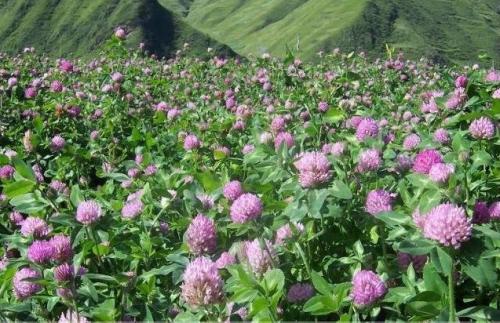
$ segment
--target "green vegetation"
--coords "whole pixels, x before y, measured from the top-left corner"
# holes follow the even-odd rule
[[[181,46],[185,42],[191,43],[196,55],[203,54],[208,46],[227,51],[231,51],[190,26],[172,12],[161,6],[155,1],[143,0],[0,0],[0,48],[4,51],[14,52],[28,46],[32,46],[39,50],[55,56],[67,55],[76,56],[87,54],[100,46],[109,36],[118,25],[125,25],[133,31],[128,40],[129,44],[136,46],[141,40],[145,41],[149,49],[158,54],[168,54]]]
[[[190,9],[186,19],[190,24],[229,46],[242,55],[254,54],[258,55],[266,51],[276,55],[283,55],[287,46],[298,51],[299,56],[305,59],[314,59],[318,51],[339,47],[345,50],[363,50],[376,54],[384,50],[386,42],[396,48],[402,48],[411,56],[416,57],[425,55],[441,61],[459,61],[476,60],[479,53],[488,53],[498,60],[500,56],[500,1],[496,0],[311,0],[195,0]]]
[[[500,0],[146,0],[0,0],[0,47],[12,51],[30,45],[55,55],[85,53],[96,48],[116,25],[125,24],[135,29],[130,41],[135,44],[146,38],[148,47],[157,53],[167,54],[178,48],[186,41],[190,42],[199,56],[208,46],[228,51],[224,44],[242,56],[259,55],[265,52],[280,56],[284,55],[288,46],[304,60],[315,60],[319,51],[329,51],[337,47],[345,51],[362,50],[374,56],[379,55],[388,44],[397,49],[402,49],[411,57],[427,56],[441,62],[455,62],[476,61],[479,54],[487,54],[496,60],[500,60]]]

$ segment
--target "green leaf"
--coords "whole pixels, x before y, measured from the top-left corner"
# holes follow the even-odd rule
[[[315,271],[311,271],[311,278],[313,285],[318,292],[324,295],[331,295],[333,291],[333,289],[332,285],[327,282],[321,275]]]
[[[468,308],[461,311],[457,312],[457,317],[465,317],[470,318],[477,321],[492,322],[496,322],[500,321],[500,310],[491,307],[485,306],[476,306]]]
[[[74,185],[71,189],[70,200],[72,204],[74,207],[78,207],[79,204],[85,200],[82,194],[78,185]]]
[[[333,301],[332,296],[321,295],[317,295],[308,300],[304,305],[303,311],[309,312],[313,315],[325,315],[334,312],[338,311],[338,309]]]
[[[313,190],[309,191],[308,196],[309,212],[313,218],[320,218],[321,216],[321,209],[323,206],[325,201],[329,194],[328,190],[324,189],[320,189],[322,190]]]
[[[440,191],[436,189],[436,190],[432,189],[423,194],[420,198],[419,207],[419,209],[421,213],[425,213],[429,211],[434,207],[438,205],[442,199],[442,195]]]
[[[27,180],[21,180],[5,185],[4,189],[4,193],[6,194],[9,199],[11,199],[17,196],[31,192],[35,185],[35,182]]]
[[[485,151],[483,150],[481,150],[472,155],[471,159],[473,163],[472,168],[475,169],[480,166],[488,166],[490,163],[492,159],[492,156]]]
[[[93,310],[92,313],[92,318],[97,321],[104,321],[108,322],[110,321],[114,321],[116,313],[115,305],[115,301],[112,297],[112,299],[108,299],[98,305],[98,307]]]
[[[283,272],[279,269],[272,269],[274,270],[267,271],[264,276],[264,285],[263,287],[270,293],[280,292],[283,290],[285,279]]]
[[[18,313],[27,312],[31,312],[32,308],[31,307],[31,302],[25,302],[21,303],[0,303],[0,312],[4,313],[5,312],[11,312]]]
[[[85,276],[82,277],[82,282],[83,284],[82,289],[86,289],[93,301],[96,302],[98,301],[98,295],[93,283]]]
[[[179,323],[195,323],[200,322],[200,319],[196,316],[193,314],[189,312],[182,312],[175,316],[174,322]]]
[[[494,263],[495,262],[491,259],[480,258],[477,266],[467,265],[463,265],[463,269],[466,274],[470,277],[478,284],[487,288],[494,289],[497,281],[497,277],[498,277]]]
[[[432,263],[438,272],[442,273],[447,276],[451,274],[452,264],[452,259],[447,252],[442,249],[441,247],[437,246],[431,250],[431,255],[430,253]]]
[[[217,176],[217,175],[211,172],[207,171],[207,172],[200,173],[196,175],[196,177],[201,183],[206,192],[211,192],[219,188],[221,185],[220,179]]]
[[[443,296],[447,293],[447,285],[444,283],[432,264],[429,263],[425,265],[423,272],[424,284],[425,288],[429,291],[433,291]]]
[[[352,193],[350,189],[344,182],[337,180],[336,179],[333,183],[331,190],[332,195],[340,199],[352,199]]]
[[[329,108],[327,112],[324,115],[324,120],[329,123],[335,123],[343,120],[344,118],[345,120],[345,115],[341,109],[337,108]]]
[[[29,214],[33,214],[42,211],[48,204],[36,194],[32,193],[27,194],[19,195],[10,200],[10,204],[18,211],[22,213]]]
[[[410,303],[406,306],[406,311],[412,315],[418,316],[419,319],[430,319],[435,317],[440,314],[441,309],[437,306],[440,304],[436,303],[431,303],[424,301],[418,301]]]
[[[33,182],[36,182],[36,178],[34,173],[32,169],[23,161],[16,156],[14,157],[13,158],[13,163],[17,173],[18,174],[24,178]]]
[[[246,303],[250,302],[258,296],[258,290],[251,288],[238,286],[238,288],[234,294],[231,298],[233,302],[241,304],[242,303]]]
[[[116,284],[118,284],[118,280],[115,278],[111,276],[102,274],[87,273],[86,275],[85,273],[85,277],[91,280],[95,280],[108,282],[112,282]]]
[[[394,211],[390,211],[392,212],[383,212],[376,215],[375,218],[376,218],[382,221],[391,227],[399,225],[402,225],[409,222],[409,217],[408,217],[404,214],[400,212]]]

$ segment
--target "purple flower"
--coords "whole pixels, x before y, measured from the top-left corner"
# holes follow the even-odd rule
[[[397,256],[397,260],[398,264],[401,269],[405,270],[410,266],[408,265],[412,264],[415,271],[421,271],[423,268],[426,262],[428,257],[425,255],[416,255],[414,256],[406,253],[400,252],[399,252]]]
[[[58,262],[69,261],[73,254],[71,243],[71,239],[63,234],[58,234],[53,236],[49,241],[53,248],[54,252],[52,258]]]
[[[500,71],[497,71],[492,69],[492,70],[489,71],[485,78],[486,81],[492,83],[500,82]]]
[[[495,132],[495,126],[491,120],[489,118],[485,117],[481,117],[481,118],[474,120],[471,124],[469,128],[469,131],[474,139],[490,139],[494,136]]]
[[[97,202],[92,200],[88,201],[81,202],[78,206],[76,216],[77,221],[83,224],[88,225],[92,224],[99,219],[102,215],[102,210],[100,206]]]
[[[121,211],[121,216],[126,219],[132,219],[136,217],[142,213],[143,208],[143,204],[141,200],[139,199],[133,199],[133,200],[126,203],[123,207]]]
[[[144,169],[144,173],[146,176],[150,176],[156,174],[157,170],[158,170],[156,165],[154,164],[150,164]]]
[[[5,165],[1,167],[0,168],[0,180],[7,180],[12,178],[15,172],[15,168],[10,165]]]
[[[21,224],[21,234],[26,237],[31,236],[31,235],[36,238],[41,238],[47,236],[51,231],[51,230],[45,221],[41,218],[35,217],[30,216],[24,220]]]
[[[330,168],[330,163],[327,158],[323,153],[319,152],[306,152],[293,164],[299,172],[299,181],[302,187],[306,188],[313,187],[323,184],[329,181],[332,175]]]
[[[288,222],[287,224],[279,228],[276,233],[276,237],[275,242],[278,246],[282,244],[287,240],[293,237],[294,233],[294,230],[300,232],[301,234],[304,230],[304,226],[300,223],[294,224],[290,225]],[[292,229],[292,225],[293,225],[294,229]]]
[[[405,138],[403,142],[403,148],[406,150],[412,150],[417,147],[420,143],[421,141],[420,137],[416,134],[411,134]]]
[[[216,250],[217,242],[216,230],[215,225],[213,220],[207,217],[202,214],[198,214],[191,222],[186,232],[186,237],[187,243],[191,252],[197,255],[205,254],[206,253],[211,254]]]
[[[451,164],[439,163],[437,163],[432,165],[431,169],[429,171],[429,178],[433,181],[437,183],[443,183],[447,182],[450,176],[454,173],[455,169],[455,167]]]
[[[31,99],[35,98],[38,94],[38,90],[34,87],[29,87],[25,89],[24,94],[25,98],[27,99]]]
[[[199,148],[201,144],[199,140],[196,136],[191,134],[192,135],[187,135],[184,140],[184,149],[188,151],[191,150],[193,150]]]
[[[63,90],[63,86],[62,82],[58,81],[59,80],[55,80],[51,82],[50,88],[52,92],[62,92]]]
[[[71,281],[73,278],[75,273],[74,272],[74,266],[67,263],[64,263],[54,268],[53,273],[54,271],[54,277],[56,281],[61,282]]]
[[[12,88],[13,87],[16,85],[17,85],[18,81],[16,77],[10,77],[8,80],[7,85],[8,83],[8,88]]]
[[[368,193],[365,205],[365,210],[370,214],[374,216],[380,213],[392,211],[392,204],[394,200],[394,196],[389,192],[381,189],[379,190],[373,190]]]
[[[363,308],[371,305],[384,296],[387,291],[385,284],[377,274],[371,271],[365,270],[359,270],[354,276],[352,282],[352,288],[350,296],[353,301],[354,305],[359,308]]]
[[[323,101],[321,101],[318,105],[318,109],[320,112],[324,112],[328,111],[329,107],[328,103]]]
[[[13,292],[17,299],[22,300],[27,298],[33,295],[42,290],[42,286],[34,282],[28,281],[24,279],[33,279],[42,278],[39,272],[33,269],[29,268],[23,268],[16,272],[12,281],[13,285]]]
[[[242,149],[242,153],[245,155],[251,153],[255,150],[255,146],[251,144],[246,144]]]
[[[498,202],[493,202],[489,207],[489,216],[491,220],[500,220],[500,202],[496,201]]]
[[[286,145],[287,148],[290,148],[295,145],[293,136],[288,132],[282,132],[278,133],[274,141],[274,145],[276,150],[278,150],[281,146],[282,144]]]
[[[376,149],[367,149],[369,150],[362,151],[359,156],[357,168],[358,171],[362,173],[379,169],[382,163],[379,151]]]
[[[263,206],[261,201],[259,197],[253,194],[249,193],[245,193],[240,196],[235,200],[231,206],[230,210],[230,214],[231,220],[235,223],[244,223],[256,219],[261,216],[263,210]]]
[[[69,61],[65,59],[61,59],[59,62],[59,69],[64,72],[73,72],[74,68],[74,65]]]
[[[68,309],[65,313],[61,313],[58,323],[88,323],[90,322],[87,318],[80,314]]]
[[[279,132],[284,130],[286,125],[286,122],[284,118],[280,116],[274,117],[271,123],[271,130],[276,133],[280,133]]]
[[[183,282],[181,286],[181,295],[185,302],[192,307],[196,307],[218,303],[220,302],[223,296],[223,287],[224,283],[218,271],[216,264],[206,257],[198,257],[188,264],[183,276]]]
[[[244,193],[244,191],[242,187],[241,182],[235,180],[226,184],[223,189],[223,194],[225,198],[226,198],[230,201],[234,201]]]
[[[356,137],[359,141],[363,141],[367,138],[372,138],[377,136],[379,131],[378,125],[377,125],[376,121],[370,118],[363,118],[359,123],[357,127],[356,128]]]
[[[52,138],[51,143],[51,149],[55,152],[61,151],[64,147],[65,145],[65,141],[63,137],[59,135],[56,135]]]
[[[49,262],[52,258],[54,254],[55,250],[51,243],[48,241],[41,240],[37,240],[32,243],[28,248],[27,253],[27,258],[31,261],[35,263],[42,264]]]
[[[464,88],[466,87],[468,83],[468,79],[467,76],[463,75],[461,75],[457,77],[455,81],[455,87],[458,88]]]
[[[203,208],[203,209],[207,210],[211,209],[214,205],[214,198],[207,194],[198,194],[196,197],[200,202]]]
[[[442,155],[437,151],[432,149],[426,149],[417,154],[415,158],[413,166],[413,170],[418,173],[424,174],[428,174],[433,164],[442,163]]]
[[[490,212],[488,206],[486,202],[479,201],[475,203],[474,208],[472,220],[472,223],[478,224],[487,223],[490,221]]]
[[[9,214],[9,219],[11,223],[17,226],[21,226],[24,220],[24,219],[23,215],[19,212],[18,211],[14,211]]]
[[[425,217],[423,230],[423,234],[426,238],[438,241],[440,243],[445,246],[451,246],[456,249],[460,247],[462,243],[470,239],[472,228],[471,219],[466,216],[464,209],[453,204],[441,204],[432,209]]]
[[[222,269],[227,267],[231,265],[236,263],[236,259],[233,255],[228,252],[223,252],[216,261],[216,265],[218,269]]]
[[[123,80],[124,79],[123,75],[119,72],[114,72],[111,76],[111,78],[114,82],[121,83]]]
[[[314,296],[315,292],[313,287],[308,283],[297,283],[293,285],[292,285],[289,290],[287,294],[287,300],[292,303],[299,303],[307,300]]]
[[[438,128],[434,133],[434,140],[442,144],[445,144],[449,142],[450,140],[448,132],[444,129],[442,128]]]
[[[273,266],[273,259],[276,263],[278,259],[276,253],[276,252],[271,242],[267,240],[264,241],[262,248],[259,239],[256,239],[252,241],[247,241],[244,246],[244,250],[246,258],[250,267],[254,273],[258,276],[262,275]]]
[[[49,186],[51,190],[59,194],[65,195],[69,195],[69,190],[66,184],[58,180],[52,180],[52,181]]]
[[[492,98],[495,99],[500,99],[500,88],[496,90],[495,90],[493,94],[492,93]]]

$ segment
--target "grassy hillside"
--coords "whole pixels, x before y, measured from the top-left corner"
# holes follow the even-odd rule
[[[78,0],[0,0],[0,46],[1,50],[16,51],[26,46],[34,46],[53,55],[84,54],[98,47],[110,34],[117,25],[126,24],[134,30],[129,40],[132,46],[145,39],[149,48],[158,54],[167,54],[181,46],[185,42],[190,42],[196,54],[206,53],[207,46],[230,53],[229,47],[243,56],[258,55],[267,52],[280,56],[284,54],[287,46],[305,60],[314,60],[319,50],[329,51],[337,47],[345,51],[363,50],[377,57],[383,52],[386,44],[403,49],[411,57],[427,56],[443,62],[460,62],[477,60],[478,54],[487,53],[498,61],[500,57],[500,0]]]
[[[145,40],[149,48],[159,54],[167,54],[179,47],[186,41],[192,43],[195,51],[205,53],[208,46],[223,50],[230,50],[191,27],[174,13],[162,6],[155,0],[4,0],[0,0],[0,48],[5,51],[18,51],[27,46],[33,46],[40,50],[56,56],[65,55],[80,55],[88,53],[99,46],[105,39],[109,38],[115,27],[119,25],[128,25],[133,31],[129,38],[130,45],[137,45],[141,40]]]
[[[267,51],[277,55],[282,55],[287,45],[299,51],[299,55],[306,59],[312,59],[319,50],[330,50],[338,46],[347,50],[354,49],[361,49],[380,54],[387,43],[406,50],[411,56],[427,55],[443,61],[461,61],[477,59],[479,53],[486,52],[500,60],[500,0],[251,0],[200,0],[184,1],[182,6],[179,0],[163,0],[171,6],[176,3],[180,11],[186,14],[186,20],[196,28],[205,32],[216,39],[231,46],[235,51],[243,55],[260,54]]]

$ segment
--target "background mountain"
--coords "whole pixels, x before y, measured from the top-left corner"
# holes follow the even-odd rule
[[[368,54],[379,55],[385,50],[385,44],[402,49],[411,57],[427,56],[441,62],[455,62],[476,61],[479,54],[486,53],[500,61],[500,0],[79,0],[0,0],[0,49],[17,50],[27,45],[31,45],[54,54],[85,53],[95,48],[107,37],[116,25],[127,24],[135,30],[129,41],[136,44],[140,39],[146,39],[150,48],[158,53],[168,53],[189,41],[198,53],[206,52],[206,47],[213,47],[230,52],[224,44],[242,56],[257,55],[267,52],[277,55],[283,55],[288,47],[304,60],[313,60],[317,58],[316,53],[321,50],[329,51],[337,47],[345,51],[356,50],[365,50]]]
[[[110,37],[114,29],[119,25],[126,25],[132,32],[126,41],[135,46],[144,41],[149,49],[158,54],[167,55],[179,48],[186,42],[190,43],[196,54],[205,54],[208,47],[212,47],[222,52],[232,53],[229,47],[225,46],[199,31],[193,28],[180,17],[166,7],[162,6],[155,0],[0,0],[0,51],[17,52],[28,46],[33,46],[38,50],[56,56],[67,56],[84,55],[91,52],[97,48]]]

